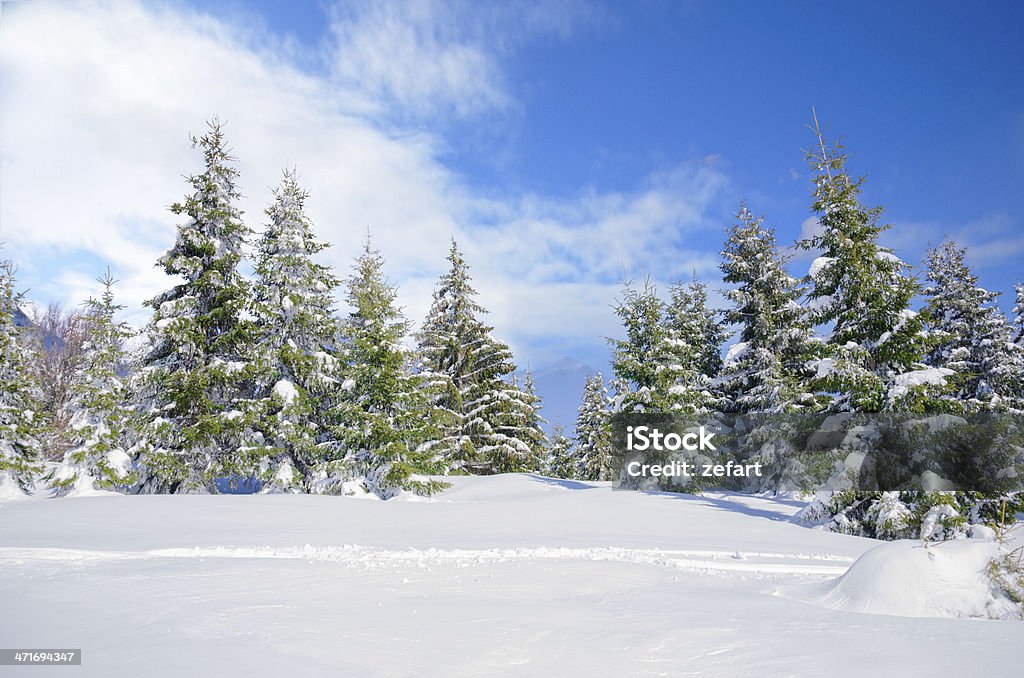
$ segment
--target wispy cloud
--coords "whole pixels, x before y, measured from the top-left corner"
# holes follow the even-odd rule
[[[527,41],[550,37],[567,38],[578,25],[596,23],[602,15],[593,6],[578,2],[528,2],[480,3],[465,1],[436,2],[428,0],[411,0],[404,2],[363,1],[336,5],[332,11],[331,31],[335,40],[327,49],[335,80],[367,93],[382,105],[384,111],[410,116],[431,117],[450,115],[466,118],[494,109],[514,109],[516,102],[508,87],[501,62]]]
[[[503,76],[502,63],[524,32],[555,38],[570,36],[576,23],[591,21],[583,5],[562,5],[553,15],[535,9],[544,5],[499,5],[466,20],[462,7],[421,2],[387,7],[369,3],[332,14],[334,29],[322,53],[331,57],[327,70],[301,68],[292,48],[252,28],[217,20],[180,7],[123,2],[30,3],[5,10],[3,57],[2,234],[7,254],[22,263],[23,279],[36,299],[77,303],[97,290],[93,280],[109,264],[121,281],[121,296],[136,324],[145,318],[141,302],[171,283],[153,263],[173,241],[176,221],[166,208],[187,191],[182,176],[201,170],[200,159],[186,139],[214,112],[227,122],[227,134],[239,159],[246,220],[258,232],[265,221],[262,213],[283,167],[296,166],[311,196],[307,207],[320,235],[334,244],[325,258],[345,272],[368,228],[381,246],[411,320],[422,319],[452,236],[462,243],[497,331],[535,365],[550,357],[542,352],[602,343],[599,337],[615,332],[610,306],[621,278],[647,271],[659,279],[712,274],[716,256],[692,246],[692,235],[719,227],[706,214],[729,180],[712,159],[694,159],[651,175],[631,189],[604,193],[583,186],[572,197],[477,192],[443,161],[444,138],[429,125],[396,122],[420,116],[473,116],[484,110],[514,110],[517,103]]]
[[[1024,252],[1024,237],[1012,218],[1008,214],[997,213],[963,223],[955,223],[899,221],[893,224],[891,229],[883,235],[883,243],[905,254],[904,258],[910,263],[917,265],[922,261],[926,248],[938,245],[945,240],[952,240],[967,248],[967,261],[978,270],[1018,260]]]

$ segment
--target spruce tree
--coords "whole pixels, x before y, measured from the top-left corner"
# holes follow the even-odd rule
[[[609,339],[613,349],[613,367],[616,377],[624,381],[628,392],[618,399],[617,410],[625,412],[695,412],[709,409],[715,398],[709,390],[712,380],[722,366],[719,348],[726,335],[724,328],[713,310],[708,307],[706,286],[695,281],[688,284],[677,283],[670,288],[670,300],[667,304],[660,299],[654,286],[646,279],[638,289],[627,282],[614,310],[622,321],[626,339]]]
[[[494,390],[487,411],[494,430],[488,455],[492,461],[492,471],[499,472],[541,471],[547,441],[541,425],[546,422],[541,415],[541,398],[537,395],[532,375],[529,370],[525,374],[523,386],[519,386],[517,379],[513,377],[511,383],[503,381],[494,384]]]
[[[81,364],[71,388],[71,399],[67,407],[69,424],[68,436],[71,447],[65,454],[62,464],[53,472],[51,483],[58,495],[94,490],[124,490],[133,483],[132,457],[126,447],[132,421],[132,411],[128,403],[128,389],[121,372],[126,362],[123,345],[133,334],[126,322],[116,320],[116,314],[123,306],[115,304],[113,287],[116,282],[108,270],[105,277],[97,279],[105,288],[99,299],[91,298],[86,303],[87,338]]]
[[[38,416],[40,392],[33,380],[30,367],[31,351],[24,335],[24,328],[18,326],[15,320],[20,311],[21,293],[16,291],[15,266],[10,260],[0,260],[0,494],[31,492],[34,488],[34,477],[40,470],[38,463],[40,452],[39,438],[43,431],[43,420]]]
[[[926,258],[928,279],[931,284],[924,290],[929,328],[936,342],[927,358],[928,364],[934,367],[952,369],[956,374],[957,398],[965,402],[970,409],[1019,406],[1021,382],[1022,348],[1013,341],[1011,325],[995,303],[1000,293],[988,291],[978,286],[978,281],[965,262],[966,250],[951,242],[929,250]]]
[[[1013,339],[1016,344],[1024,346],[1024,283],[1017,283],[1014,285],[1015,295],[1015,304],[1013,309],[1014,317],[1014,330]]]
[[[735,285],[724,293],[734,306],[726,312],[726,322],[740,326],[738,342],[730,348],[719,383],[725,397],[724,407],[734,412],[786,412],[795,410],[811,403],[811,397],[803,387],[808,376],[805,364],[812,358],[814,348],[812,334],[798,301],[802,295],[798,281],[785,271],[786,259],[779,254],[773,229],[763,227],[763,218],[756,216],[742,204],[722,252],[723,282]]]
[[[382,255],[367,241],[346,284],[346,300],[352,310],[342,324],[341,336],[346,358],[345,378],[334,418],[334,436],[340,443],[340,452],[363,480],[368,490],[386,499],[404,490],[427,495],[442,488],[443,484],[424,475],[442,470],[442,461],[427,443],[433,431],[429,402],[422,388],[422,376],[411,374],[411,355],[402,343],[410,327],[396,304],[397,291],[384,279]]]
[[[797,242],[800,249],[820,251],[808,274],[810,319],[817,324],[832,324],[825,345],[826,357],[818,361],[812,386],[833,398],[828,410],[869,413],[888,412],[929,412],[947,409],[944,404],[953,372],[946,368],[930,368],[922,362],[933,341],[925,334],[922,316],[908,307],[919,288],[906,263],[876,241],[889,226],[879,223],[882,207],[866,208],[860,199],[864,178],[853,179],[846,170],[847,155],[839,143],[829,148],[815,116],[816,148],[808,152],[808,162],[815,175],[812,207],[821,226],[821,234]],[[827,520],[830,529],[866,536],[890,535],[880,524],[897,511],[924,519],[932,507],[946,502],[941,492],[907,493],[850,491],[835,494],[827,504],[815,503],[804,512],[804,520]]]
[[[564,435],[564,429],[560,426],[555,426],[550,440],[550,447],[548,452],[545,471],[548,476],[563,479],[579,479],[577,457],[572,441]]]
[[[577,455],[576,468],[574,477],[587,480],[610,480],[612,475],[611,462],[612,449],[610,400],[600,372],[592,376],[588,376],[585,383],[584,390],[576,421],[575,432]]]
[[[711,391],[713,380],[718,376],[722,366],[720,347],[728,335],[716,312],[708,306],[707,286],[694,280],[688,284],[676,283],[670,288],[670,300],[665,309],[664,322],[665,328],[662,373],[669,381],[667,398],[672,409],[687,412],[705,411],[715,404],[715,397]]]
[[[214,117],[206,134],[192,141],[203,151],[205,171],[188,179],[192,190],[181,203],[173,204],[171,211],[186,218],[179,226],[175,244],[157,261],[166,273],[183,281],[146,303],[155,311],[147,329],[151,349],[143,359],[137,389],[140,408],[147,416],[141,434],[144,446],[140,460],[140,492],[216,492],[215,478],[247,475],[251,470],[245,453],[249,427],[248,385],[255,369],[249,360],[252,323],[244,318],[250,287],[238,270],[249,233],[238,208],[237,173],[219,121]]]
[[[612,364],[615,375],[626,387],[618,398],[618,411],[628,413],[650,411],[669,411],[674,407],[668,391],[673,384],[689,376],[673,357],[672,352],[680,347],[671,344],[668,330],[664,322],[664,303],[658,298],[656,288],[645,278],[639,289],[628,282],[624,284],[621,299],[617,301],[614,310],[621,320],[626,339],[609,339],[612,349]]]
[[[919,407],[924,388],[908,385],[900,376],[923,368],[921,361],[927,348],[921,317],[908,307],[919,288],[907,265],[890,250],[877,244],[878,237],[890,227],[879,223],[882,207],[865,207],[860,200],[864,179],[851,177],[846,170],[847,156],[841,144],[828,147],[815,117],[817,147],[808,152],[808,162],[815,175],[812,207],[821,225],[821,234],[797,242],[799,248],[821,252],[808,273],[810,320],[816,325],[832,325],[826,344],[829,356],[819,363],[815,383],[819,391],[839,394],[831,405],[832,410],[872,412]]]
[[[307,483],[319,470],[324,452],[331,392],[335,391],[341,363],[338,359],[339,325],[332,312],[333,293],[340,283],[329,267],[312,260],[329,245],[317,239],[304,207],[309,194],[300,187],[294,171],[286,171],[266,213],[269,221],[258,243],[252,299],[252,312],[257,330],[253,358],[258,370],[254,382],[253,404],[259,437],[254,447],[263,453],[256,466],[264,481],[263,491],[297,491],[310,488]]]
[[[417,337],[421,362],[420,369],[441,425],[439,433],[427,444],[433,453],[443,459],[448,469],[485,472],[530,470],[536,460],[536,448],[533,440],[516,432],[518,417],[515,412],[525,412],[526,399],[522,391],[505,380],[516,370],[509,347],[491,336],[492,329],[478,318],[487,312],[476,300],[467,265],[453,240],[449,254],[450,270],[442,276],[434,292],[432,306]]]

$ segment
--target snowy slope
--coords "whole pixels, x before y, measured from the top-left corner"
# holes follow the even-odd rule
[[[1015,675],[1024,633],[1022,623],[865,614],[793,595],[794,589],[820,593],[878,542],[808,529],[788,522],[799,503],[755,497],[657,495],[612,491],[605,485],[509,475],[451,479],[455,487],[432,500],[378,500],[313,496],[113,496],[0,501],[0,647],[82,647],[82,669],[36,667],[16,670],[27,675],[250,675],[465,676],[652,675],[774,676],[779,675]]]

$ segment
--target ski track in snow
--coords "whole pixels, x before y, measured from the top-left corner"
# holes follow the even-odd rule
[[[762,576],[817,575],[837,576],[845,573],[854,558],[825,554],[687,550],[635,549],[612,547],[570,548],[560,547],[527,547],[480,549],[421,549],[393,550],[355,545],[335,547],[306,547],[241,547],[225,546],[157,549],[144,551],[113,551],[39,547],[35,548],[0,547],[0,561],[14,562],[37,561],[57,561],[80,563],[120,560],[156,559],[276,559],[333,562],[355,567],[374,568],[393,566],[428,567],[435,564],[465,567],[495,563],[549,561],[596,561],[651,565],[704,573],[749,574]]]

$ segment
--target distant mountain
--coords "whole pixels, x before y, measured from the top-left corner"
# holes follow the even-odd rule
[[[542,399],[543,408],[541,414],[549,422],[542,427],[549,433],[555,425],[565,426],[567,436],[573,429],[587,376],[594,374],[596,370],[588,365],[571,357],[567,356],[544,368],[532,371],[537,393]]]
[[[27,327],[32,325],[31,321],[27,315],[19,308],[16,308],[14,315],[14,322],[16,326],[21,327]]]

